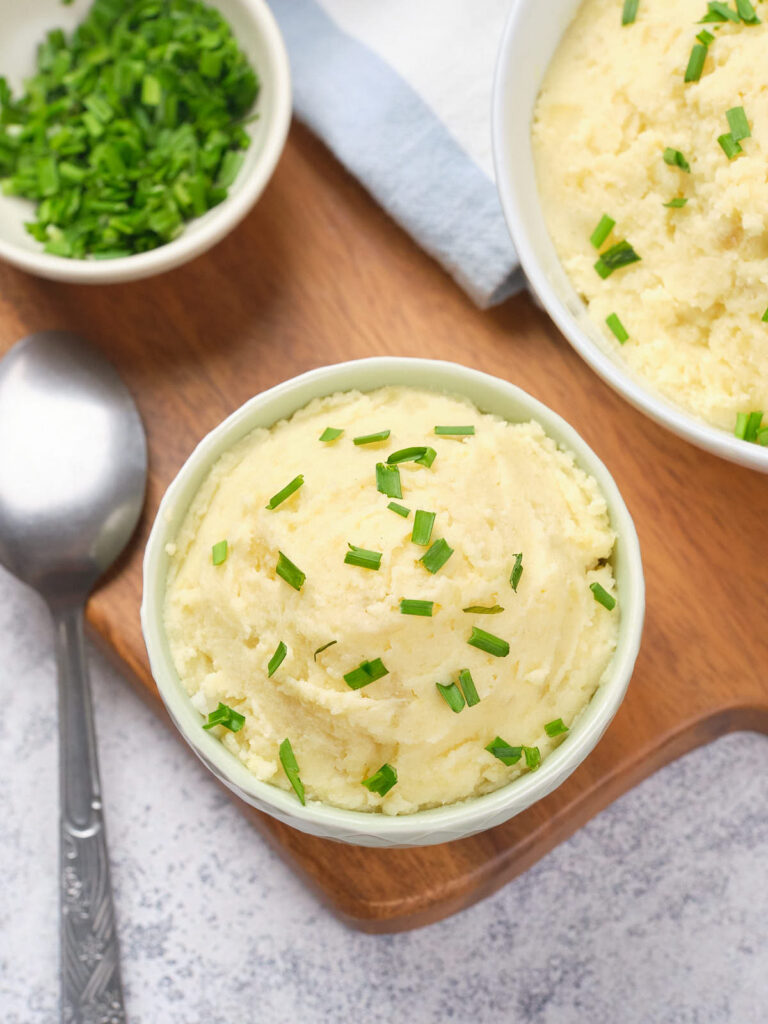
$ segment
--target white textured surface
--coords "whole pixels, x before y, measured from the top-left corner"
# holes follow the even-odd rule
[[[427,929],[395,936],[364,936],[338,923],[292,875],[191,755],[99,658],[93,661],[102,768],[130,1024],[271,1024],[275,1022],[468,1022],[523,1021],[527,1024],[713,1024],[765,1022],[768,997],[768,743],[758,735],[733,735],[676,763],[633,791],[503,891],[461,915]],[[5,1024],[57,1024],[57,809],[55,687],[46,613],[36,598],[0,571],[0,871],[0,1020]]]

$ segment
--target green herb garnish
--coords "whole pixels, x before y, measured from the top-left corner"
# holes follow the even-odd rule
[[[707,30],[702,30],[696,35],[696,39],[703,45],[708,47],[715,40],[715,36]]]
[[[524,745],[522,748],[523,754],[525,758],[526,765],[529,770],[534,770],[539,767],[541,760],[541,754],[538,747],[529,747]]]
[[[314,650],[313,659],[316,662],[318,654],[323,652],[332,646],[338,643],[335,639]]]
[[[617,339],[621,345],[623,344],[628,340],[629,336],[617,314],[613,313],[606,318],[606,324]]]
[[[441,538],[434,542],[420,560],[424,566],[430,573],[435,574],[448,560],[454,552],[445,540]]]
[[[465,707],[465,699],[461,691],[456,683],[444,684],[435,683],[436,687],[442,697],[454,713],[458,713]]]
[[[505,657],[509,654],[510,646],[508,642],[489,633],[477,627],[473,627],[471,635],[467,642],[472,646],[496,657]]]
[[[383,463],[376,463],[376,472],[377,490],[389,497],[396,498],[402,498],[402,492],[400,474],[397,466],[389,466]]]
[[[565,725],[561,717],[548,723],[544,726],[546,734],[550,737],[553,738],[566,732],[569,731],[569,727]]]
[[[615,226],[616,221],[604,213],[590,237],[591,244],[597,249],[601,247],[607,239],[611,232]]]
[[[738,13],[730,8],[727,3],[716,0],[712,0],[708,5],[708,13],[701,19],[699,23],[722,23],[728,20],[736,23],[740,22]]]
[[[407,508],[395,502],[390,502],[386,507],[391,510],[403,518],[407,518],[410,514],[410,510]]]
[[[320,441],[326,443],[334,441],[341,437],[344,433],[344,429],[326,427],[319,438]]]
[[[521,759],[523,750],[522,746],[513,747],[509,744],[498,735],[494,740],[485,747],[485,750],[501,761],[507,766],[511,766],[517,763]]]
[[[622,15],[622,26],[625,26],[634,23],[638,12],[639,0],[624,0]]]
[[[349,551],[345,554],[344,563],[376,571],[380,569],[382,553],[358,547],[348,542]]]
[[[749,413],[740,412],[737,415],[736,425],[734,433],[737,438],[750,442],[756,442],[762,423],[763,415],[763,411],[753,411]]]
[[[290,783],[302,805],[305,805],[305,791],[299,773],[299,767],[290,742],[287,738],[279,745],[279,758],[286,775]]]
[[[666,208],[679,209],[684,207],[688,202],[688,197],[676,197],[661,205],[663,205]]]
[[[296,590],[300,591],[306,579],[306,575],[279,550],[276,571],[277,575],[281,577],[292,587]]]
[[[217,709],[209,714],[207,723],[202,724],[204,729],[209,730],[217,725],[221,725],[232,732],[237,732],[243,727],[245,720],[245,716],[237,712],[225,704],[220,702]]]
[[[436,517],[436,513],[421,510],[417,510],[415,514],[411,539],[413,543],[421,546],[425,546],[429,545],[434,523]]]
[[[284,642],[280,641],[273,655],[268,664],[268,678],[271,677],[284,660],[287,654],[287,647]]]
[[[391,431],[387,429],[382,431],[356,437],[353,440],[354,445],[359,446],[383,442],[389,438]]]
[[[516,592],[523,572],[523,554],[518,552],[515,556],[515,562],[510,577],[510,584],[514,592]]]
[[[462,669],[459,674],[459,683],[468,707],[474,706],[480,702],[480,698],[478,694],[472,677],[468,669]]]
[[[418,616],[429,617],[433,615],[434,602],[425,600],[405,599],[400,600],[400,612],[403,614]]]
[[[634,263],[640,261],[641,257],[637,254],[629,242],[622,240],[603,252],[595,265],[595,269],[601,278],[606,279],[617,270]]]
[[[412,461],[430,467],[436,456],[436,451],[428,446],[420,446],[402,449],[393,453],[387,457],[387,465],[396,465],[405,462]]]
[[[388,671],[380,658],[370,661],[364,661],[355,669],[343,676],[344,680],[350,688],[357,690],[387,675]]]
[[[226,561],[228,553],[228,540],[222,540],[213,545],[212,550],[212,563],[214,566],[218,566]]]
[[[726,112],[726,116],[730,130],[730,135],[735,142],[739,142],[747,138],[751,137],[751,131],[747,117],[743,106],[739,106],[730,109]]]
[[[736,8],[739,16],[744,24],[751,25],[759,24],[760,20],[750,0],[736,0]]]
[[[475,425],[454,426],[443,425],[434,427],[434,434],[440,436],[469,436],[475,434]]]
[[[271,497],[266,507],[269,510],[273,510],[294,493],[304,484],[304,476],[301,474],[297,476],[278,492]]]
[[[382,797],[392,789],[398,780],[397,772],[395,768],[386,762],[370,777],[362,781],[362,784],[372,792],[376,793]]]
[[[502,613],[505,609],[501,606],[497,604],[492,606],[483,606],[475,605],[466,607],[461,610],[465,613],[492,615]]]
[[[609,593],[605,589],[599,582],[594,582],[589,586],[596,601],[610,611],[616,606],[616,599]]]
[[[690,165],[681,151],[667,146],[663,152],[663,159],[666,164],[670,166],[677,167],[687,173],[691,172]]]
[[[708,48],[700,43],[695,43],[692,49],[686,69],[684,77],[684,82],[688,83],[700,81],[701,76],[708,52]]]
[[[734,139],[730,133],[726,133],[719,136],[717,140],[718,143],[729,160],[732,160],[743,151],[739,142]]]

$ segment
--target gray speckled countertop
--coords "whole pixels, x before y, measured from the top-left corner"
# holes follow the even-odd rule
[[[626,796],[500,893],[460,915],[426,929],[394,936],[369,936],[350,930],[319,905],[189,753],[96,655],[93,676],[129,1024],[280,1024],[284,1022],[524,1022],[528,1024],[761,1024],[768,1019],[768,743],[762,735],[731,735],[667,768]],[[46,611],[35,597],[0,571],[0,870],[0,1021],[4,1024],[56,1024],[57,1016],[57,814],[55,683]]]

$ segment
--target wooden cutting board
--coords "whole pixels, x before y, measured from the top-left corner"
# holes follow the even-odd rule
[[[135,394],[148,429],[151,477],[145,518],[121,566],[90,601],[89,622],[160,714],[162,709],[149,673],[139,625],[142,550],[160,496],[198,439],[246,399],[281,380],[322,364],[372,355],[414,355],[454,360],[506,378],[532,393],[570,421],[613,472],[638,526],[647,577],[648,612],[643,646],[627,699],[607,734],[585,764],[556,792],[515,819],[483,835],[438,847],[389,851],[347,847],[306,836],[242,806],[258,827],[345,920],[368,931],[394,931],[438,920],[484,897],[525,869],[620,794],[666,762],[730,729],[768,729],[768,665],[766,519],[768,479],[705,454],[666,433],[623,402],[582,363],[548,320],[523,294],[491,312],[478,312],[444,273],[405,236],[311,136],[294,127],[284,159],[262,200],[242,225],[212,252],[179,270],[148,282],[98,288],[45,282],[0,265],[0,353],[28,332],[61,326],[86,334],[113,360]]]

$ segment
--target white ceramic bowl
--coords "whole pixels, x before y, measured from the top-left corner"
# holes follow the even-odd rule
[[[136,280],[167,271],[202,254],[225,236],[245,217],[260,195],[271,176],[284,147],[291,116],[291,90],[289,64],[281,34],[265,0],[207,0],[227,18],[240,45],[259,75],[261,88],[255,109],[259,117],[246,127],[253,140],[245,154],[245,160],[226,200],[199,218],[189,222],[178,238],[152,251],[109,260],[73,260],[45,253],[41,245],[24,230],[24,222],[32,219],[34,207],[31,201],[0,195],[0,258],[44,278],[84,284],[102,284]],[[34,70],[36,47],[49,31],[59,26],[69,32],[84,18],[92,0],[77,0],[68,7],[54,0],[16,0],[2,4],[3,27],[0,33],[0,73],[7,78],[15,93]]]
[[[623,699],[638,652],[644,616],[644,580],[638,540],[631,517],[608,470],[574,430],[553,412],[510,383],[452,363],[402,358],[373,358],[320,368],[283,383],[251,399],[203,439],[172,482],[161,503],[145,552],[141,621],[153,675],[171,717],[191,747],[218,778],[245,801],[289,825],[314,835],[366,846],[427,845],[461,838],[499,824],[520,812],[558,786],[594,748]],[[366,391],[388,384],[417,386],[466,396],[482,410],[516,421],[537,420],[558,443],[574,453],[579,464],[596,478],[607,500],[612,524],[618,536],[613,559],[621,618],[618,647],[602,683],[585,712],[564,741],[537,769],[493,793],[437,809],[400,816],[342,810],[313,801],[302,807],[294,794],[257,780],[234,754],[202,727],[202,716],[192,705],[174,667],[163,625],[163,605],[168,563],[166,544],[174,539],[192,499],[218,457],[255,427],[268,427],[306,405],[313,398],[351,389]]]
[[[746,442],[693,416],[655,391],[650,384],[637,377],[618,354],[614,354],[563,270],[546,226],[538,193],[530,132],[533,111],[543,76],[565,31],[581,4],[581,0],[548,0],[544,8],[539,0],[514,0],[500,46],[494,86],[492,124],[494,157],[497,183],[505,215],[523,270],[534,293],[571,345],[606,382],[642,412],[677,435],[706,450],[731,461],[768,473],[768,448]]]

